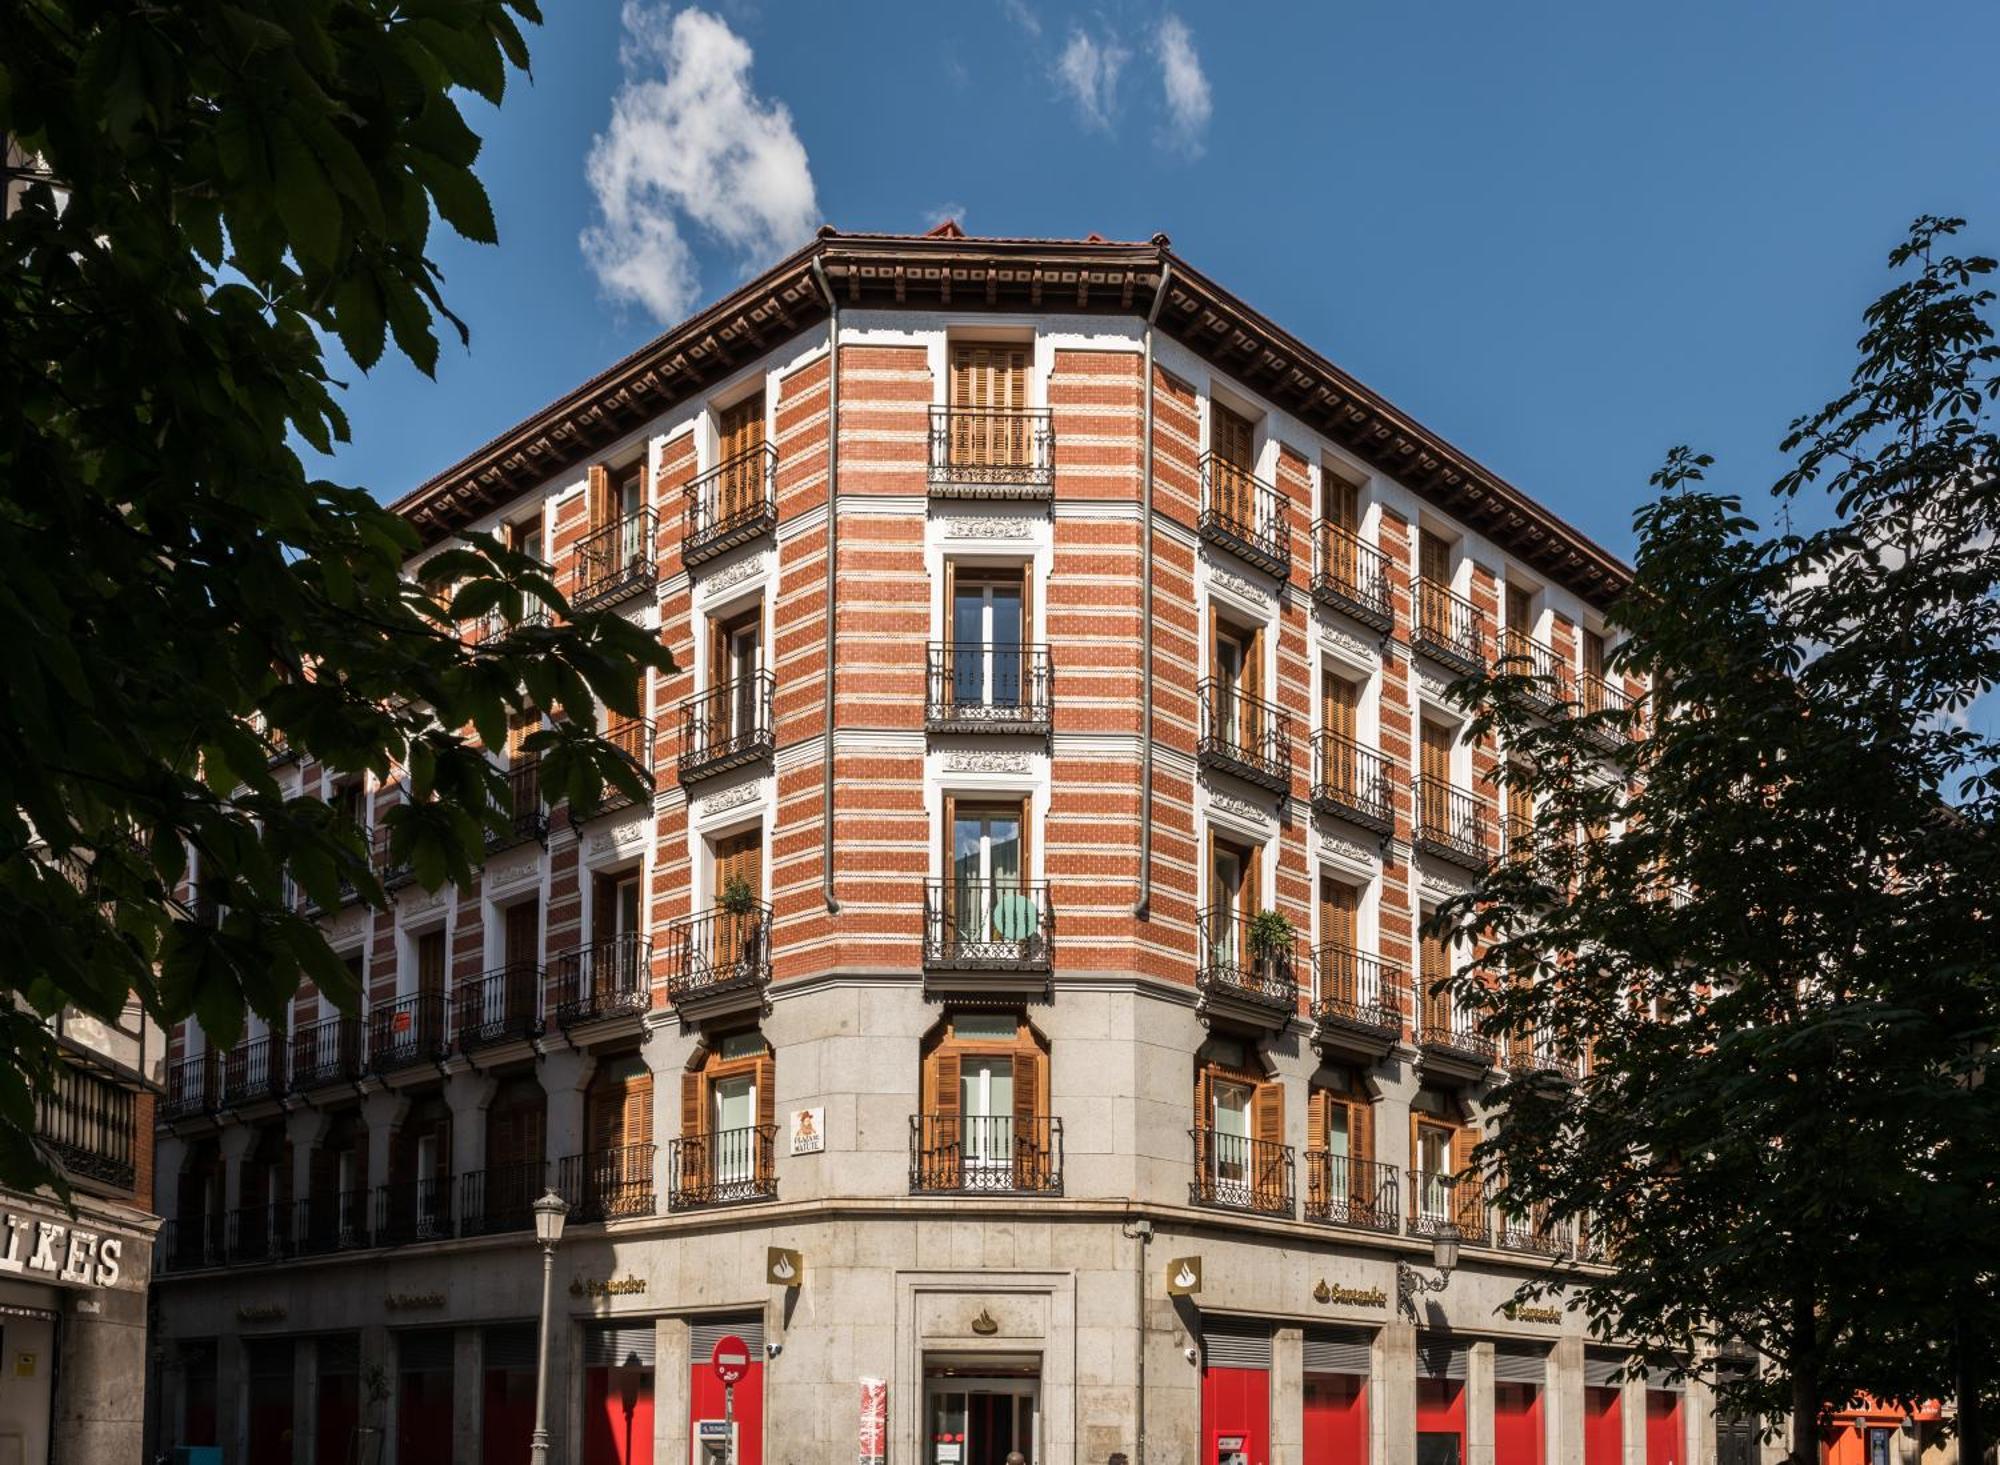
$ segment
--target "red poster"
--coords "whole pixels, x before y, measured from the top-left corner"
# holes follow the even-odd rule
[[[887,1382],[881,1378],[864,1377],[859,1380],[860,1392],[858,1465],[885,1465],[887,1428]]]

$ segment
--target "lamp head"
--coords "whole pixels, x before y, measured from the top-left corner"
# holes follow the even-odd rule
[[[540,1243],[546,1247],[552,1247],[561,1241],[568,1204],[562,1197],[552,1191],[548,1191],[532,1203],[536,1234]]]
[[[1455,1226],[1444,1226],[1433,1235],[1433,1264],[1439,1271],[1448,1273],[1456,1267],[1459,1257],[1459,1237]]]

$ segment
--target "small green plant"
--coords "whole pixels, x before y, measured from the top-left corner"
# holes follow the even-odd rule
[[[741,916],[749,914],[755,907],[755,895],[748,881],[739,875],[733,875],[723,884],[719,901],[721,909],[728,914]]]
[[[1288,951],[1295,941],[1295,928],[1287,916],[1275,909],[1266,909],[1256,914],[1249,922],[1248,937],[1252,952],[1259,957],[1273,957]]]

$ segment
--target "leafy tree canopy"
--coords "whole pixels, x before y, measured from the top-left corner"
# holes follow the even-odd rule
[[[1889,260],[1897,283],[1869,309],[1849,390],[1790,427],[1778,499],[1827,494],[1823,530],[1771,534],[1707,481],[1709,458],[1676,448],[1639,515],[1635,581],[1616,609],[1615,669],[1646,679],[1653,693],[1629,715],[1574,701],[1549,718],[1536,705],[1560,693],[1511,660],[1455,688],[1477,732],[1502,740],[1501,781],[1533,797],[1535,831],[1435,918],[1473,956],[1449,984],[1494,1035],[1531,1034],[1584,1068],[1574,1085],[1545,1068],[1517,1070],[1498,1094],[1505,1118],[1481,1148],[1514,1214],[1577,1228],[1606,1264],[1539,1278],[1529,1292],[1560,1291],[1602,1335],[1637,1338],[1654,1370],[1692,1368],[1720,1380],[1728,1402],[1791,1423],[1795,1459],[1816,1459],[1820,1412],[1864,1394],[1894,1402],[1972,1395],[1997,1323],[1992,1259],[2000,1254],[2000,1093],[1984,1071],[2000,1020],[1995,743],[1966,712],[1994,687],[2000,652],[2000,444],[1991,414],[2000,376],[1991,323],[1993,260],[1950,252],[1960,221],[1922,218]],[[1717,1369],[1716,1349],[1754,1357],[1756,1370]]]
[[[406,578],[416,536],[363,490],[309,477],[294,444],[327,452],[348,433],[320,342],[332,335],[364,370],[392,343],[428,373],[437,361],[439,322],[465,342],[426,250],[434,217],[472,241],[495,241],[493,213],[473,169],[481,145],[455,99],[469,92],[495,102],[529,57],[518,22],[539,20],[531,0],[100,3],[96,0],[29,0],[13,8],[0,58],[0,132],[10,140],[0,270],[0,928],[9,940],[2,981],[18,998],[0,1016],[0,1182],[29,1185],[52,1172],[33,1140],[33,1091],[52,1056],[44,1019],[67,1005],[114,1019],[131,993],[162,1023],[195,1015],[217,1045],[234,1041],[246,1007],[277,1020],[302,977],[349,1011],[360,995],[287,885],[330,910],[347,884],[372,904],[385,899],[360,835],[314,797],[285,797],[270,765],[277,744],[342,775],[402,771],[414,800],[387,816],[395,854],[428,886],[469,877],[487,829],[508,816],[505,785],[481,747],[500,747],[510,714],[535,707],[559,716],[532,739],[547,800],[589,804],[608,783],[638,795],[637,771],[594,731],[599,706],[636,715],[643,669],[673,670],[658,640],[611,614],[572,614],[545,567],[482,537],[437,554]],[[468,647],[459,622],[486,613],[504,618],[504,634]],[[522,613],[532,597],[557,611],[554,625]]]

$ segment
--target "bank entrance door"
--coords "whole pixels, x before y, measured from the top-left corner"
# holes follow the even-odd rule
[[[925,1441],[924,1465],[1004,1465],[1010,1451],[1018,1451],[1032,1465],[1039,1465],[1039,1378],[1034,1376],[994,1376],[933,1372],[926,1378]]]

